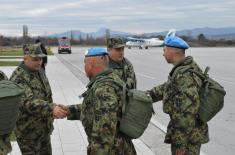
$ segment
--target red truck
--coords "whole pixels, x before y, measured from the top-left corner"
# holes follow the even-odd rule
[[[58,41],[59,45],[58,46],[58,53],[60,54],[64,52],[71,54],[72,53],[71,48],[70,39],[66,37],[61,37],[63,38],[59,38]]]

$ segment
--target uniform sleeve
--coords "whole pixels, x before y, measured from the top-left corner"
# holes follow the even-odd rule
[[[0,80],[8,80],[7,76],[1,71],[0,72]]]
[[[165,84],[165,83],[161,85],[155,87],[150,90],[146,91],[148,92],[149,92],[149,93],[152,98],[153,102],[157,102],[163,99],[163,95]]]
[[[77,104],[75,105],[71,105],[68,107],[70,112],[70,115],[66,118],[69,120],[80,120],[81,108],[81,104]]]
[[[23,89],[25,90],[25,92],[22,98],[22,103],[21,101],[20,109],[29,113],[36,116],[43,117],[53,117],[53,110],[56,105],[57,104],[51,103],[50,103],[47,101],[41,99],[35,98],[32,91],[30,87],[26,82],[22,80],[16,79],[15,80],[11,79],[11,80],[17,84]]]
[[[126,75],[126,82],[127,88],[132,89],[136,89],[137,85],[136,75],[135,74],[134,69],[132,64],[128,61],[128,64],[125,66],[124,71],[125,72],[124,75]]]
[[[176,109],[171,118],[172,122],[174,122],[175,133],[178,133],[175,135],[179,137],[183,137],[188,138],[184,136],[179,136],[182,135],[189,134],[195,127],[195,125],[199,108],[200,103],[198,91],[198,87],[194,81],[192,77],[187,74],[179,74],[176,78],[176,84],[179,89],[180,93],[175,96],[174,99],[174,104],[176,107]],[[176,143],[181,144],[187,143],[187,140],[179,138],[175,138],[177,139]]]
[[[109,155],[112,149],[116,132],[117,121],[118,101],[114,88],[111,87],[106,85],[104,85],[99,87],[95,90],[95,94],[97,102],[95,104],[95,114],[94,118],[92,131],[91,136],[92,141],[91,146],[91,154],[102,155]]]

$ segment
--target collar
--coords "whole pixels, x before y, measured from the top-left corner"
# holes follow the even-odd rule
[[[114,59],[113,61],[111,57],[109,57],[109,67],[112,68],[123,68],[124,64],[126,60],[125,61],[125,56],[121,62],[115,62]]]
[[[94,82],[100,78],[103,78],[101,77],[106,76],[113,72],[113,70],[108,68],[109,69],[106,69],[102,72],[96,75],[95,77],[91,78],[90,82],[88,83],[86,87],[89,88],[93,85]]]
[[[170,73],[170,75],[172,75],[176,68],[180,67],[181,66],[187,66],[193,63],[193,57],[192,56],[188,56],[186,57],[177,63],[173,68]]]

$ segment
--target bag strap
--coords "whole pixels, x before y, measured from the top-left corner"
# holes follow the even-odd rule
[[[104,76],[100,78],[93,84],[92,88],[95,87],[93,86],[99,83],[100,83],[105,80],[106,81],[111,82],[120,87],[121,89],[122,87],[122,98],[123,96],[122,100],[123,98],[122,113],[124,113],[126,109],[126,102],[127,96],[126,98],[127,93],[127,89],[126,84],[123,84],[123,85],[120,83],[114,80],[110,77],[106,76]]]
[[[180,70],[180,73],[183,73],[191,69],[191,67],[189,66],[180,66],[182,67],[177,67],[174,71],[171,77],[171,78],[173,81],[179,72]]]
[[[198,71],[192,70],[194,69],[189,69],[189,71],[195,74],[204,81],[205,79],[206,81],[208,77],[209,79],[208,71],[211,69],[207,66],[204,72],[204,73]]]
[[[205,93],[202,95],[206,96],[208,91],[209,91],[209,81],[208,83],[209,77],[208,72],[210,69],[211,68],[207,66],[204,72],[204,73],[197,71],[196,71],[192,69],[188,70],[191,72],[195,74],[203,81],[204,85]]]
[[[204,73],[194,70],[192,67],[188,66],[184,66],[176,68],[171,77],[172,82],[176,77],[179,72],[182,73],[186,73],[184,72],[188,71],[195,74],[206,84],[204,88],[205,88],[205,92],[208,92],[208,87],[209,83],[207,82],[209,78],[208,72],[210,68],[207,66],[204,72]],[[178,91],[173,94],[175,95],[179,92],[181,91],[179,89]],[[205,93],[204,95],[206,95]]]

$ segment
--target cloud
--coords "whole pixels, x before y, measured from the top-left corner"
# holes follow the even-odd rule
[[[1,0],[0,21],[0,34],[11,35],[21,32],[22,26],[24,24],[28,25],[31,34],[49,33],[64,31],[73,29],[74,30],[80,30],[88,32],[95,31],[100,27],[108,27],[112,29],[129,32],[134,32],[138,33],[143,32],[148,32],[162,30],[166,30],[170,28],[180,29],[202,27],[208,26],[213,27],[235,26],[233,22],[235,19],[234,13],[235,2],[228,0],[219,1],[219,0],[196,0],[198,1],[190,0],[187,1],[183,0],[174,1],[170,0],[119,0],[117,1],[111,0],[45,0]],[[9,27],[10,31],[6,29]]]

